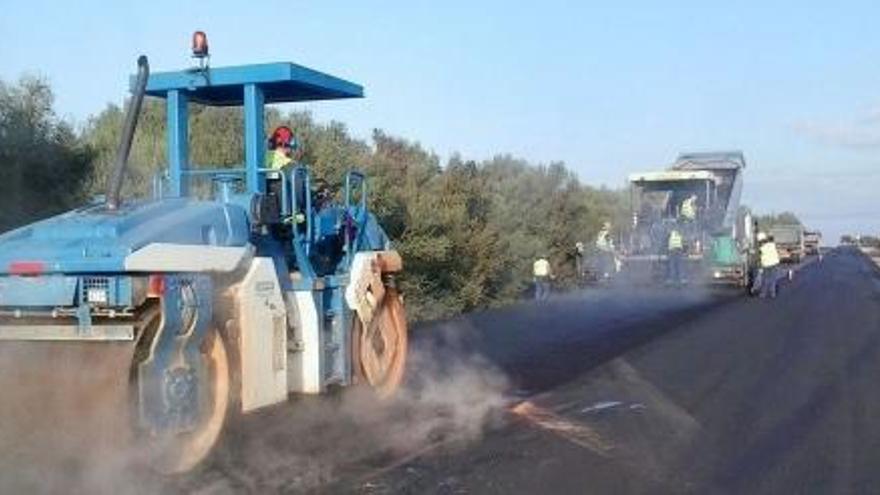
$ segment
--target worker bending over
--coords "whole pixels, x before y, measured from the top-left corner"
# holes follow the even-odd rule
[[[550,280],[552,276],[550,265],[547,259],[543,257],[539,257],[533,264],[533,275],[535,291],[535,300],[545,300],[549,297],[550,289]]]
[[[778,286],[780,279],[779,265],[780,263],[778,251],[772,236],[768,236],[763,232],[759,232],[757,238],[759,245],[759,268],[752,289],[752,293],[760,292],[760,298],[775,298],[777,293]]]

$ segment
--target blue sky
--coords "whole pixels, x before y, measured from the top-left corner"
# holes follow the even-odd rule
[[[737,7],[711,7],[705,2],[615,2],[613,7],[561,1],[530,2],[494,1],[258,2],[29,2],[4,0],[0,26],[0,78],[12,81],[25,72],[46,75],[54,85],[59,113],[81,122],[110,102],[122,102],[137,53],[149,54],[154,71],[188,66],[189,35],[195,28],[208,31],[214,65],[290,60],[353,80],[366,86],[366,100],[308,104],[318,120],[339,119],[357,135],[367,137],[374,126],[420,142],[444,157],[455,151],[479,160],[505,151],[539,162],[563,160],[588,183],[620,186],[628,172],[664,166],[681,150],[743,149],[749,162],[744,200],[759,211],[793,210],[832,239],[847,231],[880,232],[880,36],[877,29],[878,3],[782,2],[737,2]]]

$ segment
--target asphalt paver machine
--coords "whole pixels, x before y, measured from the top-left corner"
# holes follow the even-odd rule
[[[750,213],[740,207],[745,160],[741,151],[729,152],[682,153],[668,170],[634,173],[629,176],[633,222],[628,244],[625,249],[624,264],[628,273],[635,273],[654,280],[662,279],[668,257],[668,238],[672,229],[677,229],[684,238],[684,270],[687,280],[696,283],[713,283],[747,287],[754,248],[754,228]],[[685,215],[683,211],[685,203],[692,200],[692,215]]]

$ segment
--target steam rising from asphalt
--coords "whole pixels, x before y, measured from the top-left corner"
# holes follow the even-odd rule
[[[415,349],[410,353],[408,367],[411,373],[405,386],[390,400],[379,400],[369,390],[354,388],[329,398],[301,398],[288,405],[248,417],[220,450],[218,457],[211,466],[175,488],[188,492],[192,486],[211,486],[222,491],[297,491],[348,482],[392,462],[399,457],[439,444],[446,448],[458,448],[478,439],[487,429],[500,422],[507,382],[503,375],[486,361],[475,355],[438,351],[432,345]]]
[[[326,396],[293,398],[290,403],[252,413],[228,425],[227,434],[210,459],[193,473],[170,480],[153,474],[144,466],[141,451],[136,448],[99,450],[88,438],[125,428],[102,420],[85,422],[81,419],[98,419],[76,395],[91,388],[85,382],[96,380],[87,365],[79,368],[82,373],[65,388],[59,388],[50,395],[65,396],[84,408],[78,411],[65,407],[60,416],[69,418],[61,432],[37,431],[12,431],[10,417],[1,418],[7,430],[0,429],[0,493],[189,493],[195,491],[216,493],[300,491],[348,483],[407,454],[437,445],[450,450],[468,445],[501,420],[507,381],[503,374],[482,357],[468,352],[452,336],[439,343],[416,342],[409,355],[407,382],[393,398],[381,401],[369,390],[357,387]],[[76,429],[93,428],[84,435],[71,435]],[[16,446],[13,435],[26,444]],[[461,333],[439,331],[448,337]]]

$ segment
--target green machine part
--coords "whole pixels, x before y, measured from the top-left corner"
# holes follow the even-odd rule
[[[724,235],[713,237],[713,241],[711,255],[712,264],[715,266],[732,266],[741,263],[741,258],[735,241],[732,236]]]

